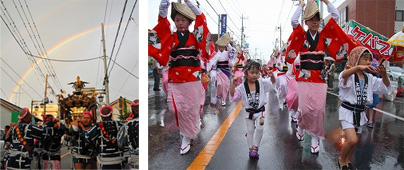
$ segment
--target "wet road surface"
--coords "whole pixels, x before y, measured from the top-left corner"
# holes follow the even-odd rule
[[[279,109],[276,97],[270,97],[269,103],[277,103],[272,105],[268,104],[263,138],[259,149],[260,159],[256,160],[248,159],[248,149],[245,135],[246,127],[242,113],[234,121],[208,163],[205,169],[337,169],[336,160],[340,153],[344,138],[344,133],[338,120],[338,111],[339,101],[335,93],[329,92],[327,96],[327,101],[324,127],[326,138],[320,142],[320,152],[317,156],[310,153],[310,136],[305,132],[305,141],[299,142],[295,137],[295,124],[291,123],[291,119],[287,109]],[[185,155],[179,155],[180,139],[179,132],[174,131],[173,117],[166,110],[165,94],[163,91],[157,92],[152,91],[153,81],[149,78],[149,169],[187,169],[195,160],[200,153],[227,117],[234,109],[237,104],[228,102],[226,107],[208,105],[210,95],[206,95],[206,102],[204,108],[204,116],[202,122],[202,128],[198,138],[194,140],[190,152]],[[395,118],[380,112],[376,112],[374,129],[365,126],[358,143],[352,161],[359,169],[404,169],[404,121]],[[382,100],[376,108],[400,117],[404,117],[404,98],[398,98],[393,102]]]

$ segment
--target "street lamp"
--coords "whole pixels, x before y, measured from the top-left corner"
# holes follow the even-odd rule
[[[103,95],[99,95],[98,97],[99,101],[99,103],[102,103],[103,101],[104,96]]]

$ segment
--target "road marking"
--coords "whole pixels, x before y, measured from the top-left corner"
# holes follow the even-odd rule
[[[197,170],[201,169],[205,169],[208,164],[215,153],[218,147],[224,138],[227,133],[228,130],[231,126],[234,121],[237,117],[240,111],[242,106],[240,101],[234,109],[219,128],[212,137],[204,148],[194,160],[188,168],[188,170],[193,170],[197,169]]]
[[[62,158],[71,153],[68,152],[63,155],[60,157]]]
[[[373,108],[374,110],[387,115],[393,117],[402,121],[404,121],[404,118],[388,112],[386,112],[377,108]],[[338,95],[334,93],[330,92],[326,92],[328,93],[337,97],[338,97]]]

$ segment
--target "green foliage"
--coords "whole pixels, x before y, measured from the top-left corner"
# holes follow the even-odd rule
[[[126,120],[129,116],[131,112],[125,109],[124,109],[120,115],[119,114],[119,119],[122,120]]]
[[[401,88],[403,84],[403,80],[400,76],[398,79],[398,87]]]

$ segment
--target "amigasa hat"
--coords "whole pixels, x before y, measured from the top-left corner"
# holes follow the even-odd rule
[[[317,1],[312,0],[308,0],[308,2],[304,12],[304,20],[308,20],[310,19],[318,13],[320,18],[321,18],[321,14],[320,14],[318,6],[316,2]]]
[[[175,16],[179,13],[179,14],[183,15],[189,19],[191,19],[193,22],[196,18],[196,16],[190,8],[185,4],[180,3],[172,2],[172,6],[171,15],[172,20],[174,20]]]
[[[225,34],[218,39],[215,44],[219,46],[226,47],[227,45],[230,41],[230,37],[228,33]]]

